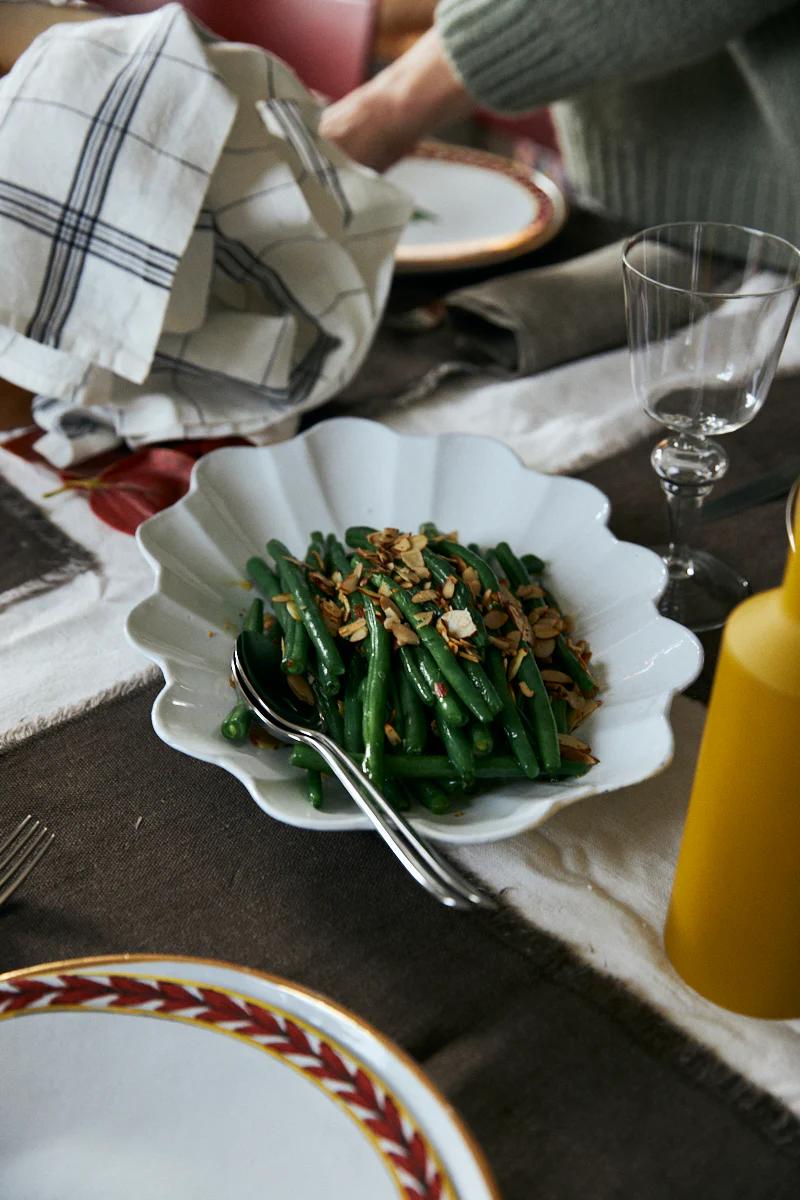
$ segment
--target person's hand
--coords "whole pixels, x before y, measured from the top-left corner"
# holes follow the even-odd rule
[[[410,151],[417,142],[444,124],[469,114],[475,105],[452,70],[444,54],[437,31],[432,28],[409,50],[377,76],[326,109],[320,122],[320,132],[357,161],[381,172]]]

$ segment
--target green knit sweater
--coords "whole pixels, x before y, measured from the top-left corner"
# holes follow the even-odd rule
[[[800,3],[783,0],[441,0],[435,17],[451,65],[479,104],[502,112],[522,112],[555,102],[553,111],[570,180],[580,200],[641,226],[672,220],[709,219],[752,225],[800,244]]]

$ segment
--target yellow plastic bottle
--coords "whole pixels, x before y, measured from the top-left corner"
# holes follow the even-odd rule
[[[696,991],[723,1007],[758,1018],[800,1018],[800,553],[791,553],[781,587],[745,600],[732,613],[725,629],[675,877],[665,932],[666,951],[677,971]],[[800,548],[800,520],[796,521],[795,542]]]

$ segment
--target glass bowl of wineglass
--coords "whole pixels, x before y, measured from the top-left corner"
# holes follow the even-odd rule
[[[666,496],[669,520],[669,545],[658,548],[668,569],[668,581],[660,611],[697,631],[718,628],[749,589],[747,581],[730,566],[704,550],[690,548],[692,529],[706,496],[728,468],[728,453],[715,437],[738,430],[754,418],[766,400],[800,292],[800,251],[782,238],[745,227],[709,222],[682,222],[647,229],[628,239],[623,250],[623,272],[633,385],[645,412],[671,432],[655,446],[650,459]]]

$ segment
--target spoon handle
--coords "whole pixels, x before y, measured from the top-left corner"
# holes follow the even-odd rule
[[[462,909],[477,907],[493,910],[497,907],[493,899],[479,890],[440,855],[436,850],[420,837],[402,815],[396,812],[363,771],[353,763],[344,751],[326,735],[316,734],[306,740],[319,753],[359,807],[370,819],[381,836],[399,860],[416,880],[441,902],[450,907]]]

